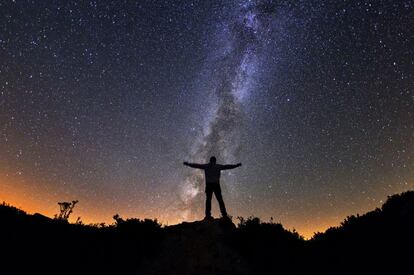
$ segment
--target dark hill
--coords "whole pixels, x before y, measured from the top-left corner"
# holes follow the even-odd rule
[[[188,223],[163,227],[155,220],[125,219],[115,216],[115,224],[108,226],[73,224],[46,217],[40,214],[29,215],[23,211],[5,204],[0,206],[0,274],[414,274],[412,266],[412,251],[414,243],[414,192],[410,191],[402,194],[391,196],[382,207],[363,215],[349,216],[340,226],[330,228],[326,232],[316,234],[310,241],[305,241],[297,233],[285,230],[281,224],[261,222],[258,218],[240,219],[237,227],[229,220],[218,219]]]
[[[164,232],[167,237],[162,243],[160,253],[156,261],[153,262],[145,269],[150,271],[154,274],[181,274],[185,273],[196,274],[231,274],[233,273],[242,274],[246,273],[247,267],[239,252],[231,243],[233,237],[237,230],[235,225],[229,220],[218,219],[213,220],[192,222],[166,227]]]

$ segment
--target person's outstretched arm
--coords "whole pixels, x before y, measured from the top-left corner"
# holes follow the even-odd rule
[[[220,168],[220,170],[224,170],[233,169],[241,166],[243,164],[239,163],[237,164],[221,165]]]
[[[203,164],[192,163],[184,162],[183,164],[190,167],[194,168],[203,169],[205,168],[205,165]]]

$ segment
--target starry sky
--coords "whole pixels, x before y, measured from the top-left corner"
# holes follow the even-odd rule
[[[222,164],[243,163],[242,167],[222,173],[221,187],[228,212],[234,217],[255,215],[267,221],[271,218],[307,237],[330,226],[336,225],[348,215],[365,212],[380,206],[387,196],[414,188],[414,1],[339,1],[272,1],[268,0],[220,1],[49,1],[0,1],[0,199],[31,212],[38,212],[51,216],[58,212],[58,201],[80,200],[71,218],[81,217],[84,222],[112,222],[112,216],[117,213],[124,217],[156,218],[165,225],[201,219],[204,213],[204,185],[202,171],[183,166],[183,161],[206,163],[212,154]],[[213,197],[213,216],[219,216],[217,203]]]

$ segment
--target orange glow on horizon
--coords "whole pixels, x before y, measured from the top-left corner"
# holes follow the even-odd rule
[[[53,218],[55,214],[57,214],[59,209],[57,203],[58,202],[49,204],[50,200],[42,203],[41,201],[28,198],[16,189],[16,191],[14,192],[1,193],[0,200],[1,201],[16,207],[30,214],[38,213]],[[74,222],[79,215],[85,224],[103,223],[110,224],[114,224],[113,215],[116,213],[110,212],[112,213],[92,212],[88,213],[81,208],[81,205],[77,205],[69,221]],[[321,232],[325,231],[329,227],[337,224],[330,224],[325,222],[321,225],[316,227],[312,226],[308,228],[305,226],[301,226],[295,227],[296,231],[306,239],[311,238],[314,234],[314,232]],[[191,222],[194,220],[184,221],[178,217],[176,218],[169,216],[167,220],[162,220],[158,218],[156,219],[164,226],[175,225],[184,222]],[[154,219],[157,217],[129,216],[125,216],[121,214],[121,218],[147,218]],[[283,224],[284,227],[289,230],[293,230],[293,227],[289,227]],[[233,223],[239,222],[233,218]]]
[[[52,218],[60,211],[57,202],[64,200],[68,195],[62,195],[55,193],[39,193],[39,190],[33,190],[34,184],[28,185],[26,181],[20,177],[4,176],[0,177],[0,203],[5,202],[22,210],[30,214],[38,213]],[[180,216],[175,213],[167,213],[159,211],[154,211],[151,216],[143,212],[133,211],[119,211],[111,207],[98,207],[94,201],[90,201],[79,199],[80,203],[75,207],[74,212],[71,216],[70,222],[74,222],[79,217],[81,217],[82,222],[86,224],[102,223],[109,224],[114,224],[113,216],[118,213],[123,218],[157,219],[163,226],[174,225],[183,222],[191,222],[195,220],[183,220]],[[316,232],[323,232],[330,227],[339,225],[347,216],[366,213],[375,209],[375,207],[380,207],[382,203],[379,200],[377,205],[369,204],[352,209],[345,209],[337,210],[334,217],[323,217],[317,219],[310,216],[307,220],[296,217],[291,217],[277,222],[281,222],[285,229],[291,230],[295,229],[298,233],[306,239],[310,239]],[[232,220],[235,224],[239,223],[235,215]],[[395,193],[400,193],[408,189],[404,188]],[[386,196],[382,196],[385,202]],[[36,194],[36,196],[29,195]]]

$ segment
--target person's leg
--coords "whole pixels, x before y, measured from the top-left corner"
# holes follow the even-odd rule
[[[220,210],[223,217],[227,217],[227,213],[224,202],[222,196],[221,189],[219,184],[217,184],[214,189],[214,192],[217,200],[219,204]]]
[[[213,191],[211,187],[209,186],[207,186],[205,191],[206,195],[205,212],[205,216],[206,218],[210,218],[211,216],[211,203]]]

